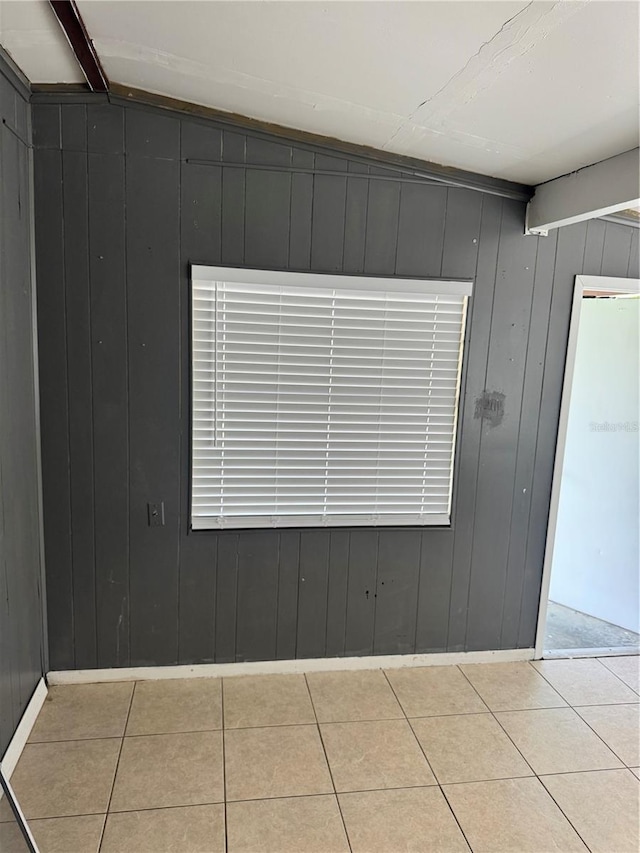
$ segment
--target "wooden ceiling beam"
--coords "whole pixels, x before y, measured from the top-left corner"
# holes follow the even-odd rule
[[[76,4],[73,0],[48,0],[61,26],[91,90],[95,92],[109,92],[109,81],[102,67],[96,51],[87,31]]]

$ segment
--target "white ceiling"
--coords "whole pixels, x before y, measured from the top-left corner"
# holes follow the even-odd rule
[[[316,133],[533,185],[638,146],[639,5],[631,0],[563,0],[559,2],[511,0],[443,2],[274,0],[145,1],[77,0],[81,13],[110,81]],[[80,79],[70,60],[70,51],[44,0],[1,0],[0,5],[0,40],[33,82],[74,82]]]
[[[4,47],[31,82],[53,82],[76,83],[84,82],[84,77],[49,4],[43,0],[12,0],[8,2],[0,0],[0,44]]]

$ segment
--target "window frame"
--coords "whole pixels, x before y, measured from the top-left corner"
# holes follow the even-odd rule
[[[188,528],[190,533],[223,532],[237,532],[249,530],[360,528],[391,529],[451,529],[456,482],[456,465],[460,435],[460,422],[463,405],[468,336],[472,300],[475,282],[471,279],[460,279],[332,273],[321,273],[292,270],[278,270],[239,266],[230,267],[190,262],[188,279],[189,289],[189,431]],[[453,423],[451,478],[448,514],[433,514],[432,518],[422,523],[410,517],[403,521],[403,513],[394,514],[392,520],[375,523],[368,518],[362,518],[355,515],[332,516],[330,521],[312,521],[316,516],[287,516],[274,523],[270,515],[246,517],[247,525],[226,525],[217,523],[216,517],[200,517],[194,525],[193,506],[193,437],[194,421],[193,360],[194,350],[193,303],[194,281],[221,281],[278,286],[284,286],[290,278],[295,278],[295,285],[303,284],[312,287],[339,287],[373,290],[440,294],[444,296],[460,296],[466,298],[463,309],[457,393]]]

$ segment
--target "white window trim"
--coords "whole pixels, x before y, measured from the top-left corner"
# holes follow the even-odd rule
[[[330,279],[330,286],[352,290],[386,291],[468,297],[472,294],[473,282],[461,280],[428,279],[309,273],[195,265],[191,266],[190,283],[223,281],[247,284],[282,286],[291,283],[297,287],[326,288]],[[449,511],[445,514],[425,513],[417,519],[415,513],[384,516],[376,514],[358,514],[319,516],[284,516],[262,515],[242,517],[242,524],[230,524],[215,517],[191,516],[192,530],[222,530],[237,529],[348,527],[449,526],[451,522],[451,505],[461,391],[462,369],[466,323],[468,319],[468,302],[463,314],[457,391],[453,422],[452,453],[449,492]],[[190,411],[191,425],[193,416],[193,385],[191,383]],[[193,476],[193,450],[190,461],[191,469],[191,483]],[[193,425],[189,436],[193,442]]]

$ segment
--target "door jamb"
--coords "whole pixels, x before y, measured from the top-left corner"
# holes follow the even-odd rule
[[[594,290],[616,294],[640,294],[640,279],[619,278],[600,276],[577,275],[575,279],[559,420],[552,484],[545,550],[536,636],[534,659],[543,658],[548,605],[557,523],[570,405],[574,373],[583,294],[585,290]],[[571,650],[575,656],[592,654],[594,650]],[[620,654],[634,653],[633,646]]]

